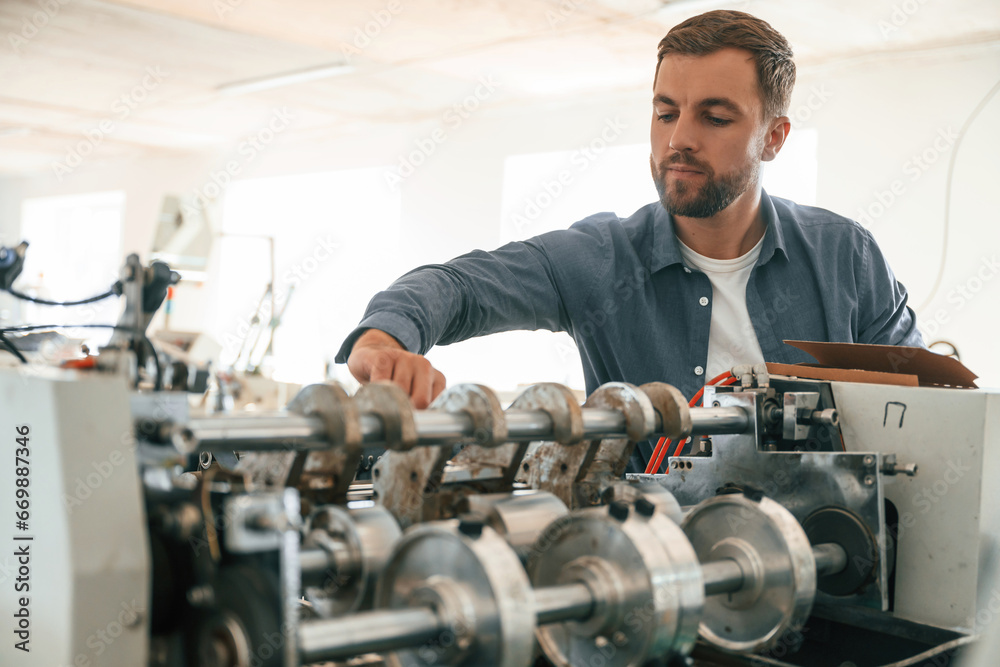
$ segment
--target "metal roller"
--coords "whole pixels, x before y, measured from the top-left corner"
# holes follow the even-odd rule
[[[470,495],[466,501],[470,512],[484,517],[487,524],[500,534],[515,551],[522,562],[527,562],[540,535],[557,520],[568,515],[568,509],[562,501],[550,492],[531,490],[505,494],[480,494]]]
[[[752,500],[739,495],[718,496],[693,508],[681,527],[642,494],[632,504],[618,500],[605,507],[584,509],[558,518],[542,531],[532,548],[526,576],[513,549],[477,516],[416,526],[398,542],[380,580],[376,600],[379,609],[346,617],[303,622],[299,631],[299,653],[303,662],[344,659],[367,652],[395,652],[386,658],[388,665],[530,665],[533,630],[548,659],[561,667],[597,662],[614,667],[634,667],[650,659],[689,655],[698,634],[709,643],[732,650],[764,650],[785,631],[798,627],[808,614],[817,574],[834,574],[846,568],[847,554],[838,544],[809,545],[802,530],[786,510],[769,499]]]
[[[376,595],[377,611],[361,613],[342,619],[303,622],[299,631],[299,649],[302,662],[340,659],[372,651],[397,651],[385,657],[388,665],[442,665],[522,667],[531,661],[535,616],[524,611],[533,605],[531,586],[515,553],[497,533],[480,521],[466,519],[415,526],[399,541],[381,577]]]
[[[636,667],[654,656],[688,655],[695,641],[704,598],[701,570],[697,557],[678,525],[656,510],[652,503],[641,498],[635,505],[617,501],[606,507],[580,510],[545,532],[527,569],[535,586],[583,584],[590,592],[594,605],[588,616],[540,627],[537,632],[538,642],[549,660],[560,667],[597,663],[617,667]]]
[[[328,617],[370,607],[378,575],[382,570],[401,531],[396,521],[385,508],[378,506],[350,509],[333,505],[320,507],[309,518],[300,561],[305,596],[320,616]]]
[[[808,618],[816,590],[817,562],[806,534],[791,513],[778,503],[765,496],[756,501],[735,493],[707,499],[693,508],[683,520],[681,527],[708,573],[706,585],[714,595],[707,600],[699,632],[704,641],[728,651],[760,651],[769,648],[787,631],[799,629]]]

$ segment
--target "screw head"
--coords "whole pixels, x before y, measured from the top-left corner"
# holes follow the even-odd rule
[[[646,517],[651,517],[655,512],[655,506],[651,501],[644,497],[639,497],[634,504],[636,512],[640,515]]]
[[[459,520],[458,529],[460,533],[474,539],[481,536],[485,524],[482,516],[475,513],[462,514]]]
[[[875,461],[875,460],[874,456],[868,455],[867,455],[863,458],[863,462],[865,466],[870,466],[874,465]]]
[[[867,486],[872,486],[875,484],[875,480],[874,476],[870,475],[866,475],[864,479],[864,484]]]
[[[628,504],[623,501],[614,501],[609,504],[609,512],[610,516],[623,523],[628,517],[630,509]]]

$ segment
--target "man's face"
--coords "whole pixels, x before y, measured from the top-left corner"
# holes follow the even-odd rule
[[[661,62],[654,87],[653,112],[651,134],[651,171],[663,206],[673,215],[698,218],[710,217],[720,212],[745,193],[756,190],[767,130],[762,119],[762,104],[758,90],[756,70],[750,52],[738,49],[727,48],[705,56],[666,55]]]

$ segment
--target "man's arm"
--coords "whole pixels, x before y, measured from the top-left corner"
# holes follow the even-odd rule
[[[408,273],[372,299],[359,326],[345,341],[336,358],[337,362],[347,361],[350,371],[361,382],[389,378],[408,392],[417,407],[425,407],[444,387],[444,378],[422,355],[436,344],[447,344],[490,333],[519,329],[563,331],[568,325],[566,312],[548,254],[542,248],[548,235],[526,242],[509,244],[493,252],[475,251],[444,264],[424,266]],[[584,252],[587,235],[571,231],[555,232],[560,250]]]
[[[857,276],[859,283],[859,318],[858,343],[924,347],[925,343],[917,326],[915,312],[907,306],[908,294],[904,286],[897,281],[887,261],[870,233],[866,233],[862,256],[861,274]]]

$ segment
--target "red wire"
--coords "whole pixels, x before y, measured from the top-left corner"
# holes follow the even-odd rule
[[[736,382],[739,379],[735,377],[730,377],[716,386],[728,386]],[[679,443],[672,457],[676,457],[680,455],[684,445],[687,439]],[[669,467],[668,470],[669,473]]]
[[[661,437],[654,449],[650,459],[645,470],[646,474],[654,474],[658,471],[669,448],[671,440],[665,437]],[[722,380],[727,380],[719,386],[726,386],[736,382],[737,378],[727,371],[711,379],[706,386],[713,385]],[[689,403],[689,407],[694,407],[702,399],[704,392],[704,387],[701,387]],[[686,442],[686,438],[679,443],[673,456],[677,457]]]

